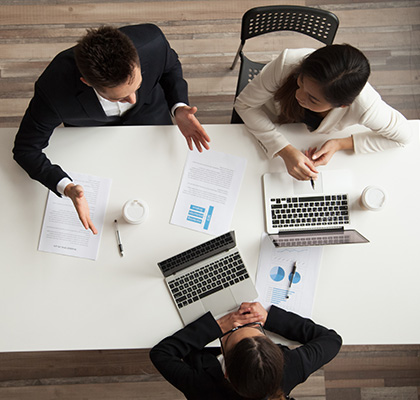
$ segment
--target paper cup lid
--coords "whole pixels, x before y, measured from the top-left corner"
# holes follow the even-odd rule
[[[147,219],[149,212],[149,208],[146,202],[142,200],[136,199],[131,199],[124,204],[123,211],[123,217],[126,222],[133,224],[139,224],[143,222]]]
[[[369,186],[364,189],[362,195],[362,199],[363,203],[368,209],[373,210],[378,210],[382,209],[385,203],[386,197],[384,190],[378,187],[374,186]]]

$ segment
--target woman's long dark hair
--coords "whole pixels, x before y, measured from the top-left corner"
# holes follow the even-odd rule
[[[238,394],[247,399],[257,399],[276,398],[280,399],[284,398],[281,389],[284,362],[283,353],[278,346],[265,336],[256,336],[243,339],[234,346],[225,356],[226,373],[231,384]]]
[[[333,107],[348,106],[352,103],[362,90],[366,83],[370,74],[370,66],[368,60],[361,51],[347,44],[340,45],[328,45],[315,51],[308,56],[295,68],[278,89],[274,96],[275,101],[280,103],[280,114],[278,120],[281,123],[289,123],[302,121],[304,112],[304,108],[300,106],[295,97],[296,90],[298,89],[297,79],[299,75],[310,78],[316,81],[320,84],[324,97]]]

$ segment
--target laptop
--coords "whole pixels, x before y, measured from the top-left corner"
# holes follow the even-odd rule
[[[351,227],[350,202],[348,191],[351,187],[352,178],[350,170],[327,170],[319,173],[318,178],[312,186],[311,181],[298,181],[286,173],[267,173],[263,175],[264,196],[266,223],[266,229],[273,244],[278,247],[320,246],[338,244],[363,243],[370,242],[366,238],[354,229],[346,229]]]
[[[215,318],[237,308],[243,301],[252,301],[258,296],[257,292],[236,246],[235,233],[231,231],[158,263],[160,269],[183,322],[187,324],[197,319],[210,310]]]

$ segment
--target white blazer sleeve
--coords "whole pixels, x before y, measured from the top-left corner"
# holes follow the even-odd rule
[[[294,50],[286,49],[274,60],[265,66],[260,73],[244,88],[235,101],[235,109],[243,121],[246,127],[255,137],[269,158],[273,158],[275,154],[289,144],[287,140],[281,133],[278,126],[274,124],[267,112],[267,109],[273,111],[277,108],[274,103],[274,94],[284,80],[301,60],[305,56],[313,51],[313,49],[298,49]]]
[[[355,101],[355,107],[358,107],[361,113],[360,124],[365,126],[372,131],[353,135],[354,147],[355,153],[365,153],[381,151],[391,148],[402,147],[410,142],[414,136],[406,119],[401,113],[394,109],[383,101],[378,93],[372,87],[368,83]]]

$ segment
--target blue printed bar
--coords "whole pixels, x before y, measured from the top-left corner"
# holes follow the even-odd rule
[[[213,213],[214,207],[212,206],[210,206],[207,214],[206,220],[204,225],[204,229],[207,230],[208,230],[211,219]]]

